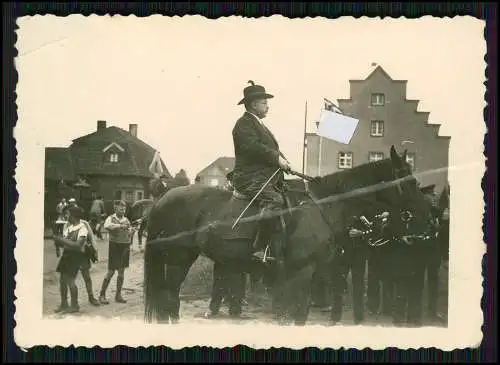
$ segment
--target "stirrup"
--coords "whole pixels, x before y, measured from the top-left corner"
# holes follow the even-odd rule
[[[262,257],[258,254],[262,253],[259,251],[253,254],[253,256],[263,263],[267,263],[269,261],[275,261],[276,259],[275,257],[269,256],[269,254],[270,248],[268,244],[265,249],[263,254]]]

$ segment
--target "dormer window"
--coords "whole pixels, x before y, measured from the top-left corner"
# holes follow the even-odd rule
[[[111,153],[109,156],[109,161],[113,163],[114,163],[118,162],[119,158],[119,157],[118,153]]]
[[[108,154],[107,157],[108,161],[112,163],[116,163],[120,161],[119,160],[120,154],[124,152],[124,148],[115,142],[113,142],[107,146],[102,150],[103,152]]]

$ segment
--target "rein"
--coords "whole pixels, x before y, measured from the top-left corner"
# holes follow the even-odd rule
[[[324,211],[320,204],[318,203],[316,198],[312,192],[309,188],[307,183],[305,183],[305,194],[313,203],[318,209],[322,218],[329,228],[332,234],[335,232],[334,228],[330,221],[328,220]],[[297,172],[291,170],[287,172],[291,173],[290,174],[298,176],[307,181],[312,181],[316,180],[316,179],[307,175]],[[294,190],[289,190],[292,191]]]
[[[389,214],[387,217],[387,212],[384,211],[374,215],[371,222],[365,216],[355,217],[362,221],[364,226],[363,228],[359,227],[358,230],[362,231],[362,236],[368,236],[368,245],[371,247],[380,247],[394,241],[401,242],[409,246],[413,245],[413,240],[429,241],[434,236],[428,232],[421,234],[416,234],[404,235],[400,238],[393,235],[388,238],[383,238],[373,239],[369,237],[375,234],[374,229],[375,221],[380,220],[382,224],[387,224],[388,219],[393,217]],[[327,218],[323,209],[310,189],[307,183],[308,182],[316,180],[317,179],[294,171],[288,171],[288,173],[295,175],[305,180],[305,193],[319,210],[322,217],[332,233],[335,231],[331,223]],[[400,197],[404,196],[404,191],[400,181],[406,177],[404,168],[396,168],[392,170],[392,177]],[[400,221],[407,227],[409,226],[410,222],[414,217],[408,209],[403,209],[400,213]],[[383,201],[377,201],[377,205],[383,205],[391,210],[391,205]]]

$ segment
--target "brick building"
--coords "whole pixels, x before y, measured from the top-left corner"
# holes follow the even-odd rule
[[[200,180],[198,182],[207,185],[217,187],[225,187],[227,182],[226,175],[234,169],[235,161],[234,157],[220,157],[214,161],[198,173],[197,176]]]
[[[64,197],[68,198],[74,197],[82,203],[84,209],[88,209],[91,202],[96,196],[101,195],[108,204],[117,199],[122,199],[131,204],[136,201],[150,196],[149,187],[149,181],[153,176],[148,169],[153,158],[155,150],[137,137],[138,125],[134,124],[129,124],[129,131],[113,126],[107,127],[105,121],[98,121],[96,132],[74,139],[68,148],[58,148],[48,147],[45,151],[45,204],[46,218],[53,213],[58,200]],[[161,161],[164,171],[171,177],[163,161]]]
[[[389,157],[389,151],[391,144],[399,151],[408,150],[407,160],[413,167],[421,186],[434,185],[439,193],[447,183],[447,173],[450,136],[439,136],[440,124],[430,124],[428,120],[429,112],[417,111],[419,100],[410,100],[406,99],[407,80],[394,80],[378,65],[365,80],[350,80],[350,99],[338,99],[338,104],[345,114],[360,119],[356,131],[348,145],[320,137],[313,133],[306,133],[307,148],[306,163],[306,174],[314,176],[322,176],[372,161]],[[435,169],[442,169],[433,173],[429,173]]]

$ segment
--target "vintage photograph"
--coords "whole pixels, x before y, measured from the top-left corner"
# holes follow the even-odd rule
[[[199,16],[165,17],[57,16],[20,17],[16,49],[18,123],[14,131],[18,152],[16,177],[19,200],[15,213],[17,237],[16,338],[23,344],[106,345],[98,340],[113,332],[112,346],[165,344],[176,331],[187,331],[185,346],[230,342],[259,346],[437,347],[442,349],[474,346],[481,341],[481,260],[485,250],[482,233],[484,156],[485,56],[484,23],[472,17],[404,19],[372,18],[306,19],[229,17],[212,20]]]

